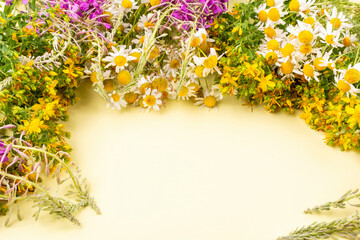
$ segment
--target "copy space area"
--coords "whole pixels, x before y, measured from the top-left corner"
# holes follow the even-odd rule
[[[159,112],[147,113],[139,112],[139,108],[127,109],[121,112],[106,108],[106,104],[91,88],[87,81],[79,90],[80,102],[71,109],[68,128],[72,135],[70,142],[74,149],[71,155],[82,171],[103,214],[97,217],[89,208],[78,214],[84,227],[78,228],[63,220],[57,221],[43,213],[37,224],[31,216],[33,209],[28,208],[23,222],[12,221],[10,228],[0,228],[1,238],[12,239],[19,234],[26,233],[28,239],[94,239],[159,240],[214,240],[224,239],[269,240],[288,233],[297,227],[321,220],[329,220],[350,214],[351,210],[339,211],[319,216],[305,215],[301,212],[309,207],[339,198],[345,191],[359,187],[360,177],[358,173],[360,169],[359,152],[342,152],[337,148],[331,148],[323,143],[323,134],[311,130],[297,114],[289,115],[281,113],[271,114],[257,106],[253,111],[234,98],[225,98],[218,110],[209,112],[187,102],[169,102],[166,109]]]

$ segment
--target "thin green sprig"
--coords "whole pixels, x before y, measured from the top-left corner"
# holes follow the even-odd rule
[[[329,222],[321,222],[319,223],[315,222],[310,225],[296,230],[292,232],[287,236],[279,237],[278,240],[306,240],[329,239],[335,239],[333,240],[343,239],[356,240],[360,232],[360,218],[357,213],[351,216],[339,219]]]
[[[347,205],[355,206],[356,207],[360,207],[360,204],[353,204],[348,201],[355,199],[356,199],[360,200],[360,194],[359,189],[355,189],[357,190],[350,190],[343,195],[342,197],[335,201],[329,202],[326,203],[315,207],[310,209],[310,208],[304,211],[306,214],[310,214],[322,211],[332,210],[330,209],[334,208],[346,208]]]

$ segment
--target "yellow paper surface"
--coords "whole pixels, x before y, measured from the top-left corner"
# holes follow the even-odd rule
[[[106,102],[92,90],[89,82],[85,82],[79,89],[80,102],[71,108],[68,128],[72,135],[70,142],[74,149],[72,156],[82,171],[103,214],[99,216],[87,208],[78,215],[83,227],[78,229],[65,220],[57,220],[43,213],[37,223],[30,214],[35,211],[25,207],[25,219],[21,222],[12,219],[10,228],[0,227],[1,239],[55,240],[80,239],[170,240],[259,240],[272,239],[288,233],[298,227],[322,220],[330,220],[351,214],[354,210],[336,211],[318,216],[302,214],[304,209],[339,198],[346,190],[359,188],[360,178],[359,152],[342,152],[337,148],[331,148],[323,143],[324,135],[310,129],[298,115],[270,114],[261,107],[250,109],[234,98],[228,97],[220,104],[219,110],[209,112],[194,106],[189,102],[169,102],[166,109],[159,112],[141,113],[138,108],[119,111],[105,108]],[[0,218],[1,226],[4,218]]]

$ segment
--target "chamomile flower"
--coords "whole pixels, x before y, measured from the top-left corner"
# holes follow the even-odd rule
[[[318,77],[320,74],[319,72],[315,70],[315,68],[311,63],[310,61],[306,61],[303,66],[301,70],[300,71],[296,71],[296,70],[294,71],[300,75],[303,75],[307,81],[311,81],[311,79],[316,79],[314,80],[319,81]]]
[[[127,106],[127,102],[124,100],[124,96],[122,95],[121,95],[115,91],[111,92],[113,93],[108,94],[110,101],[107,105],[107,107],[111,107],[110,106],[114,109],[121,110],[122,107],[126,108],[125,107]]]
[[[255,8],[255,14],[256,12],[259,20],[259,24],[258,22],[257,26],[263,26],[266,22],[267,24],[268,18],[268,10],[266,8],[266,4],[264,3],[262,4],[260,4],[258,8]]]
[[[121,22],[118,29],[123,33],[125,34],[129,32],[131,30],[132,26],[130,23]]]
[[[178,100],[182,99],[183,100],[187,100],[191,97],[195,96],[195,85],[190,82],[192,81],[188,81],[182,85],[179,91],[175,91],[174,96]],[[176,89],[178,88],[177,84],[175,84],[174,89]]]
[[[207,108],[208,110],[213,109],[217,110],[216,105],[221,99],[222,101],[223,96],[217,86],[213,86],[210,91],[208,89],[204,89],[203,93],[203,97],[201,97],[195,98],[196,102],[195,105],[199,105],[202,108]]]
[[[130,52],[130,56],[134,57],[136,59],[131,60],[131,62],[136,63],[138,63],[140,59],[141,55],[142,54],[141,49],[137,48],[132,49],[130,46],[129,50]]]
[[[290,56],[287,56],[289,57],[279,59],[279,61],[275,65],[279,67],[278,70],[280,76],[281,74],[282,78],[282,79],[292,77],[294,76],[294,69],[299,71],[300,65],[297,63],[292,62]]]
[[[358,39],[357,39],[356,35],[352,34],[351,34],[349,30],[345,30],[347,31],[343,32],[342,40],[341,40],[343,45],[348,48],[350,48],[357,45],[356,44],[356,43]]]
[[[271,26],[279,24],[285,24],[285,20],[284,22],[281,18],[286,15],[286,12],[283,12],[283,4],[280,4],[280,5],[273,7],[269,9],[268,10],[267,15],[268,13],[268,20],[266,24],[266,26],[272,25]]]
[[[160,72],[158,73],[153,74],[150,76],[151,82],[151,88],[156,90],[160,92],[165,92],[169,90],[169,84],[168,79],[165,73],[160,69]]]
[[[281,56],[281,53],[278,51],[274,51],[265,49],[261,51],[258,51],[258,53],[264,57],[266,61],[269,65],[274,65],[278,60]]]
[[[144,111],[156,110],[154,111],[159,111],[160,109],[160,105],[162,105],[162,101],[161,98],[162,94],[156,90],[150,88],[146,90],[145,95],[144,95],[142,100],[140,103],[141,106],[147,110]]]
[[[135,0],[117,0],[116,3],[118,3],[121,11],[123,11],[125,14],[131,11],[132,10],[136,9],[139,7],[136,4]]]
[[[154,13],[150,13],[146,15],[142,15],[139,20],[137,26],[141,28],[139,29],[149,29],[154,27],[156,22],[155,15]]]
[[[144,44],[145,39],[145,35],[136,35],[136,38],[131,41],[133,44],[140,44],[140,45]]]
[[[338,31],[334,31],[333,28],[333,24],[332,24],[329,22],[327,22],[326,27],[326,29],[324,28],[321,29],[319,35],[322,40],[320,41],[322,42],[333,47],[341,47],[342,45],[343,44],[339,43],[340,36],[340,32]]]
[[[345,93],[348,97],[350,94],[354,95],[358,95],[356,94],[360,93],[360,89],[356,89],[354,85],[350,83],[348,83],[345,79],[345,74],[342,72],[337,72],[339,73],[335,75],[335,84],[339,90],[340,92]]]
[[[294,27],[290,26],[285,29],[291,34],[291,35],[296,36],[299,43],[304,44],[309,44],[313,43],[316,39],[316,36],[318,32],[320,29],[319,28],[313,29],[312,26],[306,23],[299,21],[298,21],[296,26]]]
[[[281,47],[279,50],[284,58],[288,57],[293,55],[294,52],[296,47],[295,48],[296,44],[295,45],[294,40],[291,40],[288,38],[286,39],[282,42]]]
[[[277,37],[271,38],[265,37],[262,44],[259,47],[259,49],[266,49],[270,51],[278,51],[280,48],[282,40],[282,38]]]
[[[302,61],[310,56],[311,56],[311,54],[315,52],[320,48],[314,48],[315,44],[315,42],[310,43],[312,44],[300,44],[296,45],[296,47],[297,51],[293,54],[294,58],[296,58],[297,61]]]
[[[313,14],[305,16],[302,22],[303,22],[309,25],[314,29],[321,29],[322,27],[321,23],[317,21],[316,14]]]
[[[100,70],[97,68],[99,67],[94,64],[93,66],[89,67],[85,67],[84,71],[85,75],[80,78],[89,78],[93,84],[99,81]],[[111,70],[106,70],[102,75],[101,81],[110,80],[108,79],[113,79],[114,77],[112,74]]]
[[[137,93],[144,94],[146,93],[147,89],[151,89],[152,85],[152,81],[151,81],[149,76],[145,75],[147,76],[142,76],[138,82],[137,83],[137,88],[135,92]]]
[[[175,55],[170,55],[168,59],[166,60],[164,60],[164,67],[163,67],[166,72],[168,76],[176,76],[179,72],[180,67],[181,65],[181,61],[179,57]]]
[[[342,28],[350,29],[354,26],[353,25],[349,23],[349,21],[341,11],[339,14],[336,7],[334,7],[331,14],[327,11],[325,11],[325,14],[327,18],[328,18],[334,29],[344,29]]]
[[[317,7],[315,6],[313,6],[315,2],[315,0],[299,0],[299,12],[302,17],[304,17],[315,14],[317,10]]]
[[[286,37],[284,31],[282,29],[270,26],[265,26],[267,27],[262,27],[258,29],[264,31],[265,35],[269,38],[271,39],[276,38],[284,39]]]
[[[108,55],[111,55],[106,57],[102,60],[110,63],[106,65],[105,68],[107,68],[111,66],[115,66],[116,68],[116,73],[128,66],[128,61],[135,60],[136,58],[129,55],[128,50],[126,50],[126,46],[125,45],[121,45],[119,50],[117,50],[113,45],[112,48],[113,52]]]
[[[267,0],[266,3],[267,6],[270,7],[275,7],[282,6],[284,2],[284,0]]]
[[[316,70],[318,71],[322,71],[326,69],[327,68],[334,70],[335,66],[335,61],[329,59],[332,53],[332,50],[329,51],[324,54],[322,54],[322,52],[318,50],[315,55],[312,56],[312,61]]]
[[[156,43],[151,49],[148,60],[149,62],[153,62],[157,57],[161,55],[161,49],[160,45],[156,45]]]
[[[210,73],[215,71],[219,74],[221,75],[221,73],[218,67],[217,66],[218,60],[222,57],[220,56],[218,57],[216,52],[214,48],[210,48],[210,53],[208,57],[200,57],[194,56],[193,59],[196,65],[199,66],[203,66],[204,68],[202,73],[203,76],[207,76]]]
[[[197,31],[191,39],[190,38],[186,41],[191,41],[190,44],[191,47],[197,47],[206,42],[214,42],[214,40],[208,38],[208,34],[205,28],[201,28],[197,30]]]
[[[360,63],[358,63],[353,66],[351,64],[349,65],[347,70],[343,70],[341,71],[344,75],[344,80],[350,84],[354,84],[360,81]]]

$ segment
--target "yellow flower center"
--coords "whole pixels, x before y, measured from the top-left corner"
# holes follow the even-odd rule
[[[187,96],[189,89],[188,91],[188,87],[184,86],[183,85],[181,89],[178,93],[178,96],[183,97]]]
[[[157,57],[159,56],[159,49],[156,45],[150,53],[149,60],[153,60]]]
[[[360,73],[357,69],[351,68],[347,70],[345,74],[345,81],[346,81],[351,84],[357,83],[360,79]]]
[[[125,26],[121,24],[118,29],[121,31],[119,32],[124,32],[125,28]]]
[[[123,0],[122,2],[122,6],[127,9],[131,8],[133,4],[130,0]]]
[[[203,33],[201,36],[202,36],[203,43],[204,41],[205,43],[207,39],[207,35]],[[240,33],[239,35],[241,35]]]
[[[315,69],[319,71],[322,71],[326,69],[326,66],[321,66],[319,65],[324,64],[324,59],[322,58],[315,58],[313,62],[314,64]]]
[[[91,82],[96,83],[94,82],[98,82],[97,76],[97,72],[95,71],[90,74],[90,78]]]
[[[109,12],[108,11],[104,11],[103,14],[108,16],[104,17],[104,20],[109,23],[111,23],[111,19],[113,15]]]
[[[335,43],[333,39],[334,37],[334,35],[328,35],[325,37],[325,41],[329,44],[334,44]]]
[[[176,59],[172,59],[174,60],[171,60],[169,64],[170,66],[170,67],[175,69],[179,68],[180,64],[179,60]]]
[[[351,41],[349,37],[344,37],[343,41],[342,41],[344,46],[349,47],[351,46]]]
[[[265,10],[261,10],[258,14],[258,17],[261,22],[267,22],[268,16],[267,12]]]
[[[270,27],[265,28],[264,31],[264,32],[266,35],[267,36],[270,38],[272,38],[276,36],[276,32],[273,28],[269,26]]]
[[[315,19],[311,17],[307,17],[304,21],[304,23],[306,23],[312,25],[315,23]]]
[[[111,94],[113,95],[111,96],[114,102],[118,102],[120,99],[120,95],[116,93],[115,94]]]
[[[139,39],[139,43],[143,44],[145,39],[145,36],[143,36]]]
[[[156,98],[152,95],[147,95],[144,100],[145,102],[148,106],[152,106],[156,104]]]
[[[192,47],[196,47],[200,44],[201,40],[197,37],[196,37],[191,41],[190,46]]]
[[[351,88],[349,84],[342,80],[340,80],[339,82],[338,80],[337,87],[341,92],[348,92]]]
[[[134,52],[129,55],[136,58],[137,59],[130,60],[134,63],[138,63],[140,58],[141,54],[140,52]]]
[[[288,61],[286,62],[281,64],[281,72],[286,75],[287,74],[288,74],[292,73],[294,66],[290,61]]]
[[[289,3],[289,8],[291,11],[295,11],[298,12],[300,7],[299,1],[297,0],[291,0],[290,5]]]
[[[188,88],[190,88],[194,90],[196,92],[199,90],[200,86],[198,84],[194,83],[190,83],[188,86]]]
[[[130,104],[134,103],[137,99],[138,98],[138,94],[133,92],[128,92],[130,93],[126,93],[124,96],[125,101],[129,104]]]
[[[267,0],[266,2],[268,7],[274,7],[275,5],[275,1],[273,0]]]
[[[140,87],[140,92],[143,94],[145,94],[146,90],[147,89],[152,87],[152,84],[150,83],[143,83]]]
[[[269,50],[273,50],[274,51],[279,49],[280,45],[278,41],[274,39],[272,39],[267,43],[267,47]]]
[[[150,28],[154,26],[154,25],[151,21],[147,21],[144,23],[144,27],[146,28]]]
[[[151,7],[152,6],[156,6],[160,4],[161,2],[161,0],[150,0]]]
[[[119,55],[120,56],[116,56],[114,60],[115,64],[120,67],[124,66],[127,62],[127,61],[126,57]]]
[[[304,30],[300,32],[298,36],[298,38],[301,43],[308,44],[313,40],[313,35],[310,31],[306,30]]]
[[[277,8],[271,8],[269,11],[268,16],[271,21],[275,22],[279,20],[280,18],[280,14]]]
[[[196,75],[199,77],[204,77],[203,73],[204,67],[205,66],[196,66],[194,70]]]
[[[131,80],[131,76],[130,72],[126,70],[123,70],[119,72],[117,76],[117,80],[121,85],[125,85],[129,84]]]
[[[265,56],[266,61],[270,64],[274,64],[276,63],[278,59],[278,55],[274,52],[268,52]]]
[[[114,90],[114,85],[112,80],[106,80],[102,83],[104,84],[104,89],[109,92]]]
[[[303,72],[305,76],[312,77],[314,76],[314,71],[313,67],[309,64],[305,64],[303,68]]]
[[[333,26],[335,29],[340,27],[342,22],[341,21],[339,18],[334,18],[330,20],[330,22]]]
[[[162,92],[166,90],[168,86],[168,83],[166,79],[162,78],[158,78],[154,80],[153,81],[151,85],[153,89],[157,89],[160,92]]]
[[[303,44],[305,45],[301,45],[300,48],[300,52],[304,54],[309,54],[312,50],[312,46],[309,44]]]
[[[216,67],[217,63],[217,56],[213,55],[204,60],[203,65],[206,68],[211,69],[215,67]]]
[[[330,63],[327,64],[328,68],[332,70],[335,68],[335,64],[330,62]]]
[[[213,108],[215,106],[216,102],[216,98],[213,96],[208,96],[204,98],[204,104],[206,107]]]
[[[280,49],[280,51],[283,55],[285,57],[290,56],[294,50],[294,46],[292,44],[288,43],[284,46],[284,47]]]

